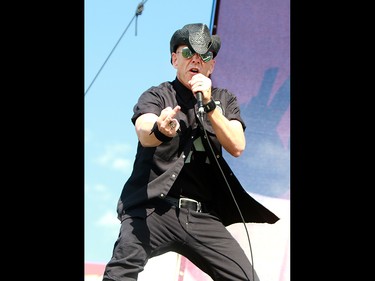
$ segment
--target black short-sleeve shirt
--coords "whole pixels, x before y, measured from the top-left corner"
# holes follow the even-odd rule
[[[180,123],[181,132],[171,140],[156,147],[143,147],[139,141],[132,172],[129,178],[125,183],[120,197],[117,210],[120,218],[123,211],[136,206],[156,197],[163,198],[168,195],[192,197],[202,201],[213,200],[220,201],[212,191],[213,186],[218,185],[223,186],[223,180],[218,177],[213,180],[207,181],[201,177],[207,173],[212,174],[208,169],[212,169],[216,174],[218,169],[213,163],[212,159],[207,161],[207,152],[200,151],[195,154],[191,154],[196,148],[195,144],[201,133],[197,113],[197,101],[192,92],[188,89],[177,78],[171,82],[163,82],[158,86],[154,86],[142,93],[133,109],[134,113],[131,119],[134,125],[136,120],[141,115],[147,113],[153,113],[159,116],[162,110],[167,107],[181,106],[181,110],[175,117]],[[238,120],[242,124],[244,131],[246,127],[241,117],[239,105],[236,96],[227,90],[213,87],[211,93],[217,107],[228,120]],[[214,158],[222,158],[222,149],[208,118],[204,114],[203,121],[205,130],[215,152]],[[224,219],[224,223],[228,223],[240,219],[240,216],[232,216]],[[244,191],[235,177],[232,184],[237,185],[241,197]],[[194,162],[200,162],[198,172],[196,171],[198,167],[187,167]],[[233,172],[223,163],[226,167],[225,172],[233,178]],[[254,220],[264,220],[260,216]],[[204,191],[199,189],[205,185]]]

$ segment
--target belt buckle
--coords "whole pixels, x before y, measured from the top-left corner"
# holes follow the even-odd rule
[[[199,202],[196,200],[188,198],[179,198],[179,203],[178,205],[180,209],[182,206],[182,202],[185,201],[192,202],[196,204],[196,210],[194,211],[198,212],[201,212],[202,208],[201,210],[201,202]]]

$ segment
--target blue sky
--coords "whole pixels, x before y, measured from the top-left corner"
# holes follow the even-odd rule
[[[139,1],[114,0],[110,1],[98,0],[85,0],[84,30],[85,50],[84,59],[85,105],[84,112],[85,132],[84,165],[85,195],[84,199],[85,241],[84,245],[85,261],[105,263],[110,259],[114,243],[121,223],[116,218],[116,205],[124,183],[130,175],[137,144],[137,140],[134,127],[130,120],[133,107],[141,93],[150,87],[175,78],[175,70],[170,63],[169,42],[174,31],[189,23],[202,22],[211,27],[211,15],[215,1],[203,0],[184,1],[170,0],[145,0],[144,9],[138,20],[133,20]]]

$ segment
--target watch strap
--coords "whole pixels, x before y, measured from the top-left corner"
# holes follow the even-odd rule
[[[211,97],[211,101],[208,103],[204,105],[203,106],[205,112],[207,113],[214,110],[216,108],[216,104],[214,100]]]

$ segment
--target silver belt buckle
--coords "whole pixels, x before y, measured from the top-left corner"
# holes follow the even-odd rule
[[[201,202],[199,202],[193,199],[187,198],[179,198],[179,207],[180,209],[182,205],[182,201],[187,201],[191,202],[196,203],[197,208],[196,209],[195,211],[197,212],[201,212]]]

